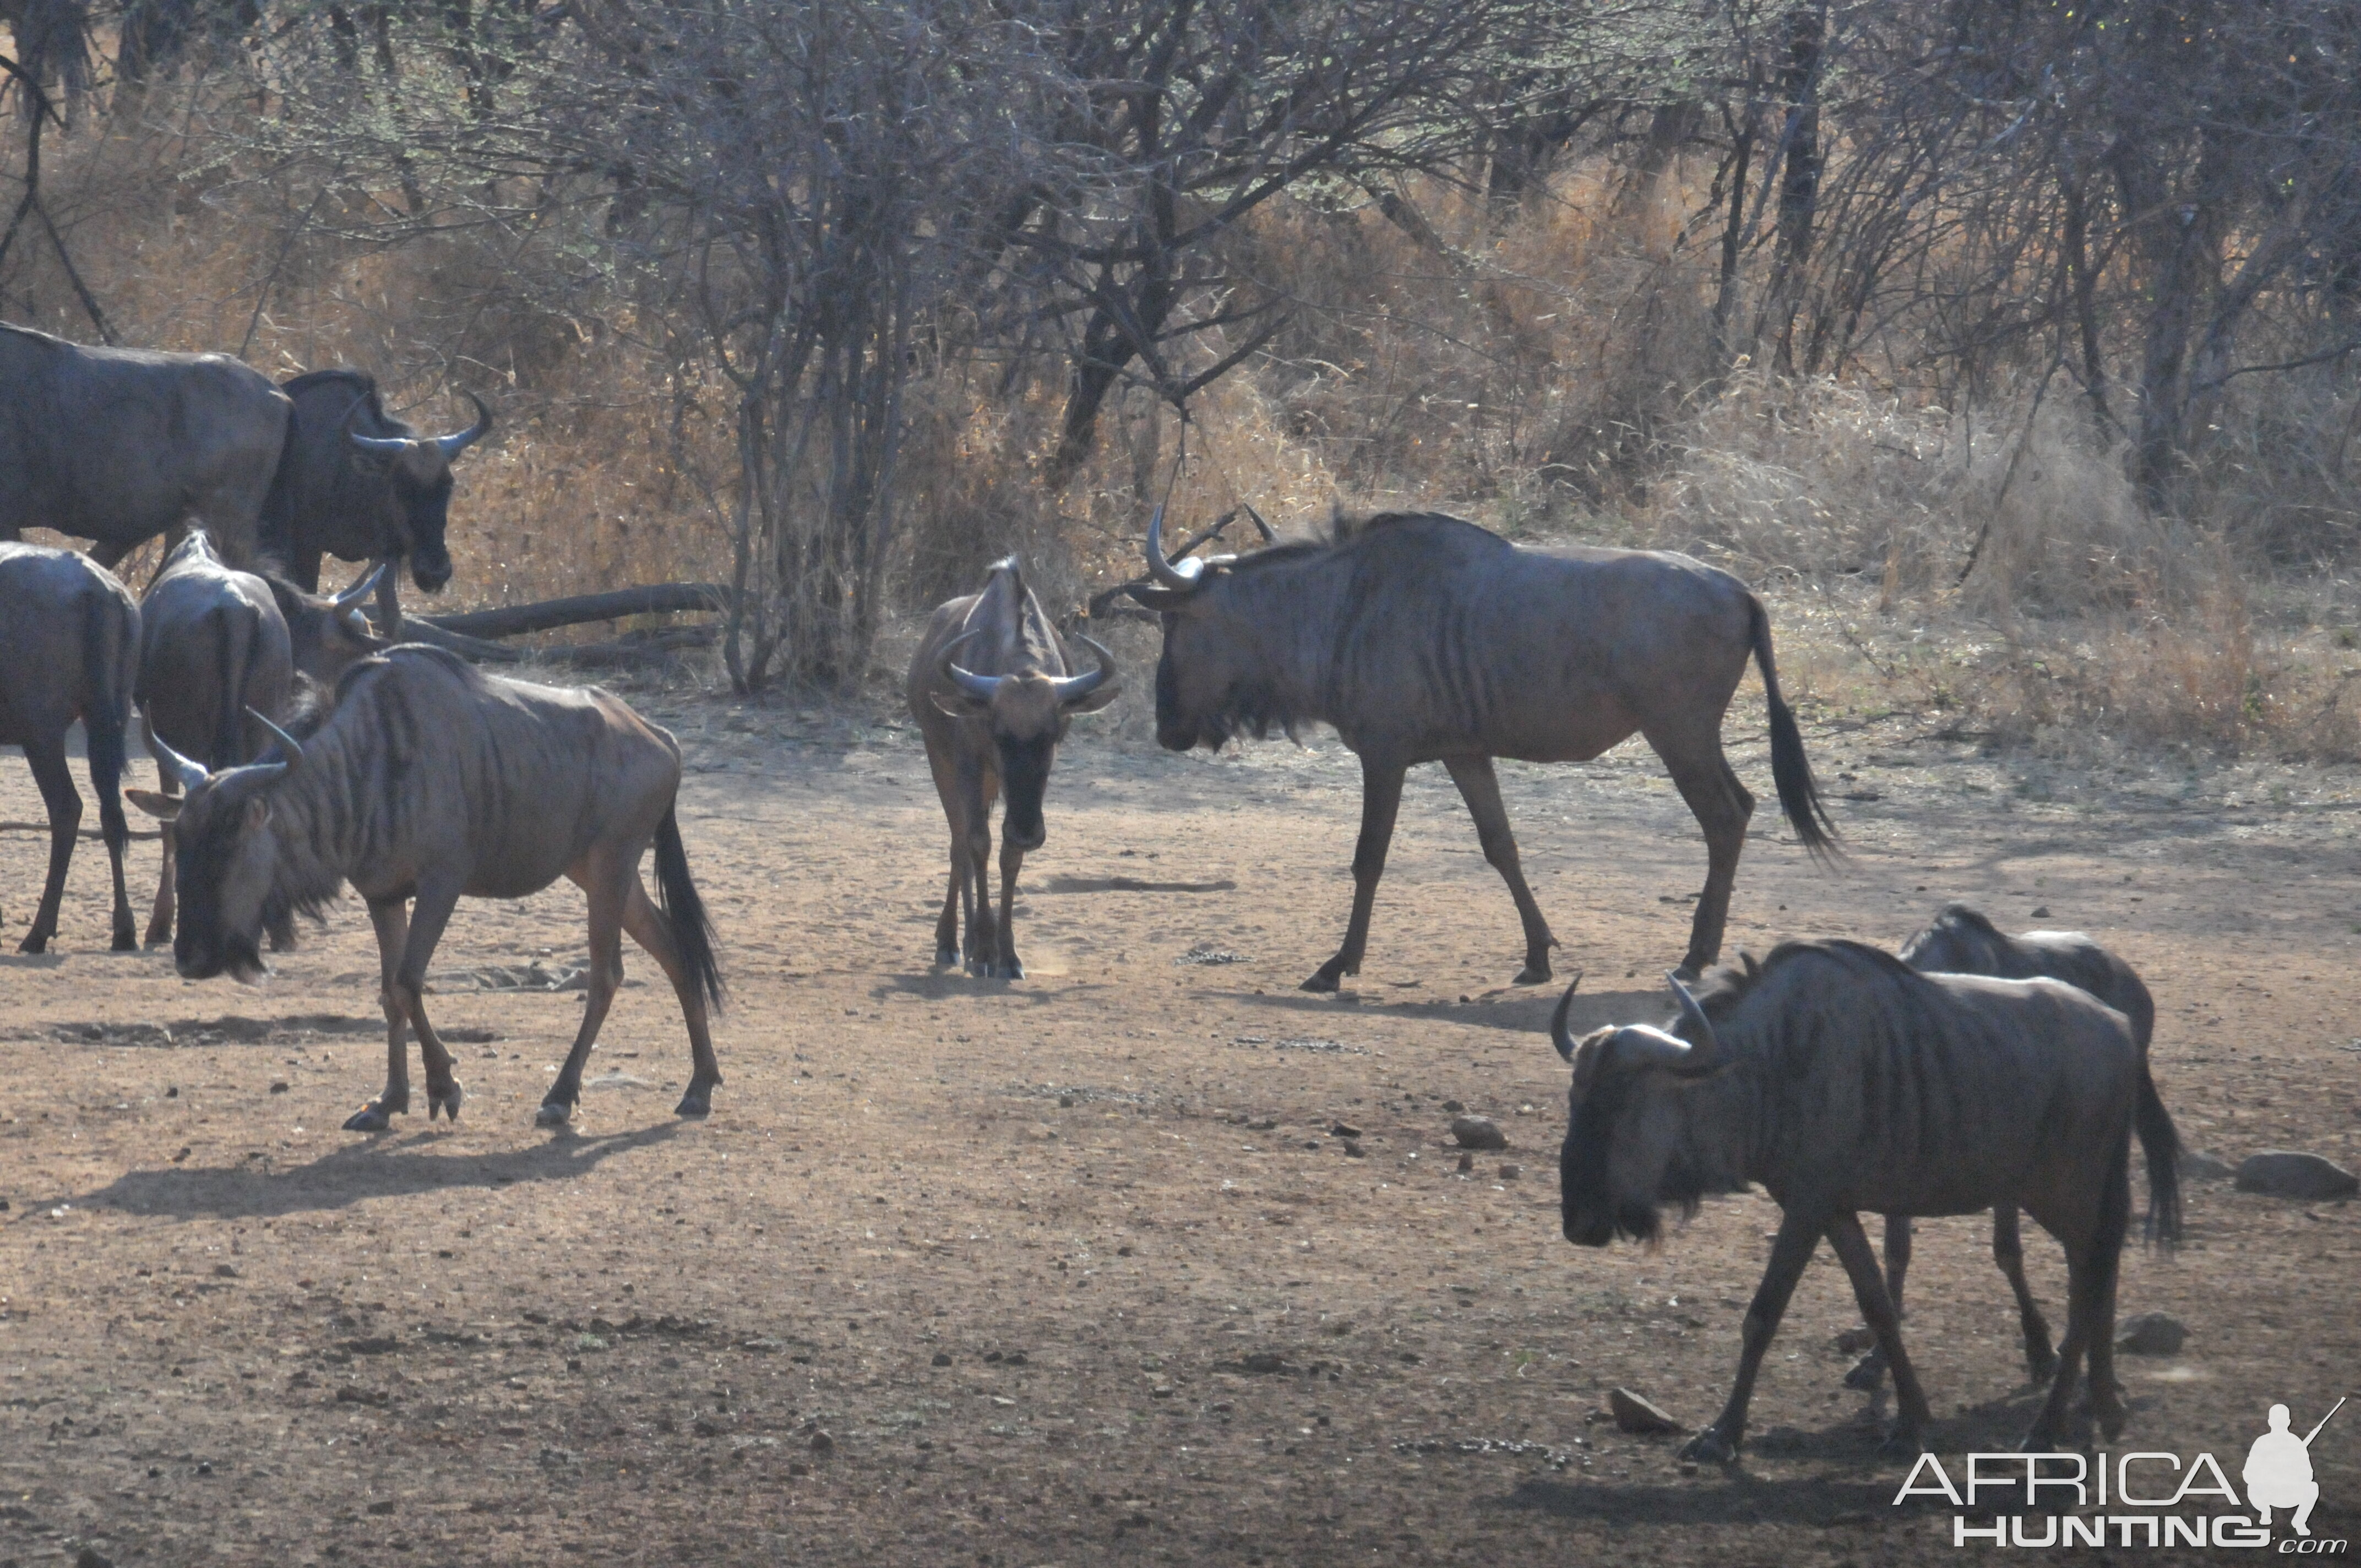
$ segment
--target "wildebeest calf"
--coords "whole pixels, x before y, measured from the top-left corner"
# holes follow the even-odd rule
[[[264,971],[258,941],[272,903],[316,914],[348,880],[366,900],[379,948],[390,1058],[384,1091],[345,1124],[349,1131],[378,1131],[410,1106],[404,1034],[415,1026],[426,1073],[429,1113],[458,1113],[463,1090],[423,1003],[423,979],[434,950],[461,896],[522,898],[567,876],[588,898],[589,992],[577,1040],[538,1113],[543,1124],[564,1124],[578,1100],[585,1062],[621,980],[620,933],[626,929],[667,973],[685,1015],[695,1069],[676,1113],[702,1117],[720,1080],[708,1033],[708,1009],[721,994],[709,921],[688,871],[675,814],[681,758],[673,739],[601,688],[553,688],[486,675],[441,650],[405,644],[356,665],[339,684],[334,707],[307,740],[287,738],[261,762],[213,773],[167,751],[183,774],[185,799],[132,792],[141,808],[179,821],[176,874],[181,911],[173,953],[182,977],[254,979]],[[652,840],[663,909],[649,900],[638,866]]]
[[[2127,1167],[2141,1064],[2125,1017],[2078,989],[2052,981],[1916,973],[1890,954],[1853,942],[1784,943],[1763,963],[1711,970],[1694,995],[1674,980],[1682,1012],[1672,1031],[1647,1025],[1602,1028],[1576,1043],[1565,1025],[1571,992],[1553,1019],[1553,1040],[1575,1068],[1561,1169],[1564,1234],[1580,1245],[1657,1237],[1661,1202],[1695,1207],[1703,1196],[1762,1183],[1784,1211],[1767,1270],[1745,1317],[1739,1376],[1724,1412],[1685,1450],[1688,1457],[1728,1462],[1739,1451],[1757,1371],[1796,1281],[1823,1234],[1833,1244],[1894,1376],[1900,1414],[1894,1442],[1913,1448],[1923,1440],[1930,1413],[1900,1338],[1899,1321],[1857,1216],[1863,1210],[1895,1215],[1967,1214],[2006,1202],[2025,1208],[2064,1245],[2070,1274],[2069,1325],[2048,1395],[2026,1441],[2037,1449],[2059,1442],[2085,1353],[2093,1415],[2111,1440],[2125,1416],[2113,1372],[2114,1289],[2130,1210]]]
[[[21,745],[48,812],[51,841],[47,880],[36,915],[19,951],[41,954],[56,932],[60,901],[83,807],[67,769],[66,733],[78,717],[85,724],[89,779],[97,795],[113,878],[113,948],[128,951],[137,946],[122,863],[128,835],[119,791],[139,634],[139,613],[132,596],[113,575],[78,552],[0,541],[0,745]]]

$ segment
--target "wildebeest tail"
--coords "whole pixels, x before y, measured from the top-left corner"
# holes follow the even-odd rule
[[[2139,1067],[2135,1124],[2147,1165],[2150,1201],[2144,1232],[2148,1242],[2170,1245],[2181,1239],[2182,1212],[2179,1168],[2180,1147],[2175,1125],[2158,1091],[2145,1056]]]
[[[695,982],[709,1005],[718,1009],[725,991],[714,949],[715,927],[692,880],[677,825],[675,806],[668,806],[654,837],[655,865],[661,902],[678,950]]]
[[[1785,704],[1777,681],[1768,615],[1760,599],[1749,596],[1752,647],[1764,684],[1768,709],[1773,772],[1782,810],[1803,845],[1815,859],[1827,861],[1837,855],[1836,829],[1821,800],[1792,709]]]
[[[117,848],[127,842],[128,831],[121,803],[121,781],[126,762],[126,732],[137,675],[138,636],[137,610],[107,592],[91,594],[84,606],[83,643],[84,690],[82,707],[90,776],[99,798],[102,828],[107,843]]]

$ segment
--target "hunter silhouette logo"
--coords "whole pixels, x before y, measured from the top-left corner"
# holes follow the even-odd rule
[[[2310,1445],[2346,1401],[2341,1397],[2328,1414],[2305,1435],[2298,1439],[2290,1430],[2290,1412],[2285,1404],[2272,1404],[2268,1416],[2269,1430],[2253,1442],[2242,1475],[2259,1527],[2268,1528],[2274,1508],[2293,1509],[2290,1525],[2298,1537],[2310,1537],[2309,1519],[2321,1493],[2311,1462]]]

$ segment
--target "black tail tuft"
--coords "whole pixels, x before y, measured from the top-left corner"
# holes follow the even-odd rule
[[[90,777],[99,801],[103,834],[110,848],[119,853],[129,839],[119,790],[126,763],[126,731],[137,672],[137,630],[126,630],[119,623],[124,605],[110,593],[93,593],[85,604],[83,630],[84,721]]]
[[[1783,698],[1777,680],[1768,616],[1760,600],[1750,597],[1752,649],[1763,681],[1768,707],[1773,771],[1782,810],[1803,845],[1815,860],[1827,863],[1838,858],[1837,833],[1813,778],[1795,716]]]
[[[2182,1210],[2179,1168],[2180,1150],[2177,1129],[2156,1088],[2145,1058],[2140,1064],[2135,1124],[2147,1164],[2150,1201],[2144,1234],[2149,1242],[2169,1247],[2182,1238]]]
[[[669,805],[654,838],[655,863],[661,903],[680,955],[708,1005],[718,1011],[725,991],[714,949],[715,928],[692,880],[677,825],[675,808]]]

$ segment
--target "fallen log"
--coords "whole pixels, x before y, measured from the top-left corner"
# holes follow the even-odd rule
[[[729,589],[718,584],[671,583],[652,585],[472,612],[429,617],[404,614],[405,626],[423,621],[444,631],[476,638],[506,638],[584,623],[644,614],[721,610],[727,607]]]

